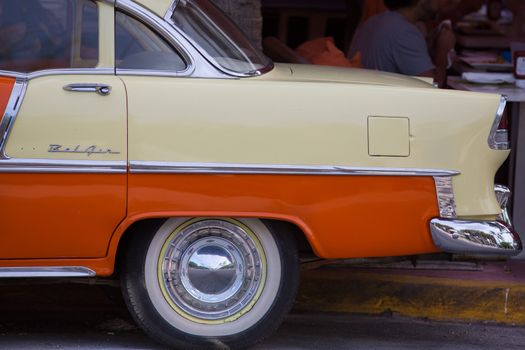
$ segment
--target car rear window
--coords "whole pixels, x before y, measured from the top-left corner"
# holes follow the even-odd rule
[[[209,57],[215,65],[229,73],[245,75],[256,75],[273,66],[271,60],[264,55],[260,50],[256,49],[237,26],[212,2],[207,0],[178,0],[176,4],[175,10],[171,18],[172,23],[199,46]]]
[[[185,61],[177,51],[162,37],[140,21],[121,12],[116,12],[116,33],[115,46],[116,50],[115,55],[116,61],[115,65],[118,69],[139,70],[173,71],[174,72],[186,70],[187,65]]]

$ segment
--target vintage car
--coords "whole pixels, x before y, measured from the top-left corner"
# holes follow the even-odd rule
[[[207,0],[0,0],[0,109],[4,110],[0,126],[0,278],[119,276],[126,302],[137,323],[152,337],[172,347],[246,347],[264,338],[277,328],[292,305],[298,286],[299,259],[310,252],[324,259],[400,256],[439,252],[479,255],[511,256],[521,252],[520,241],[502,207],[509,195],[507,188],[493,186],[495,173],[509,154],[508,133],[502,120],[506,101],[498,95],[440,90],[427,80],[371,71],[273,63],[256,49],[223,14]]]

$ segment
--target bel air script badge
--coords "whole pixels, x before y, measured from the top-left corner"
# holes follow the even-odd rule
[[[107,148],[101,148],[96,145],[91,145],[87,147],[82,147],[78,144],[75,148],[65,147],[63,145],[55,144],[50,144],[48,151],[50,153],[70,153],[85,154],[89,157],[93,154],[120,154],[120,152]]]

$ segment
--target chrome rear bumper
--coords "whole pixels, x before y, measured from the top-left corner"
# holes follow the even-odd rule
[[[436,246],[446,252],[459,254],[478,255],[513,256],[519,254],[522,249],[522,244],[518,235],[511,227],[504,223],[499,221],[472,221],[436,218],[430,221],[431,235]]]
[[[510,217],[508,213],[507,206],[511,193],[507,187],[499,185],[495,185],[495,191],[496,197],[501,207],[502,211],[496,221],[461,220],[438,218],[431,220],[430,224],[431,234],[434,242],[437,247],[446,252],[460,254],[479,255],[513,256],[520,253],[522,249],[522,243],[518,234],[514,231]]]

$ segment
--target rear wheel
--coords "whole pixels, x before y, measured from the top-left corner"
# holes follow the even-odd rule
[[[278,226],[253,219],[199,218],[190,219],[175,218],[167,220],[157,231],[146,234],[135,232],[125,253],[122,269],[121,281],[126,302],[135,319],[149,335],[169,346],[181,348],[222,348],[227,347],[240,348],[252,345],[270,334],[277,328],[292,305],[297,290],[298,278],[298,258],[294,238],[287,232],[282,232]]]

